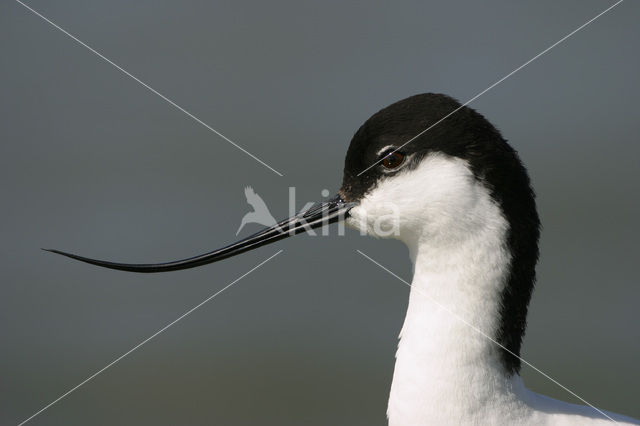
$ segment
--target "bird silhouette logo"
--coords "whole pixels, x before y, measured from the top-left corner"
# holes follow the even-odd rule
[[[263,199],[255,192],[251,186],[247,186],[244,191],[247,202],[254,210],[245,214],[236,233],[237,236],[244,226],[249,223],[255,223],[270,227],[276,225],[277,222],[270,212]]]

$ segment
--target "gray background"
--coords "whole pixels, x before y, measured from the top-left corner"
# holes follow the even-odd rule
[[[287,215],[287,187],[296,185],[299,206],[339,187],[344,153],[356,128],[376,110],[408,95],[429,91],[444,92],[465,101],[611,4],[603,1],[318,2],[31,1],[30,5],[285,174],[278,177],[11,0],[0,3],[0,171],[1,177],[0,424],[18,423],[282,247],[284,253],[32,421],[34,425],[190,424],[245,425],[383,425],[398,333],[406,306],[409,289],[354,252],[359,248],[408,279],[411,272],[406,250],[399,242],[368,239],[351,230],[345,238],[298,237],[208,267],[160,275],[137,275],[95,268],[40,251],[38,247],[54,247],[101,258],[128,261],[161,261],[195,255],[230,241],[247,210],[242,187],[252,184],[278,218]],[[640,3],[627,1],[474,103],[516,147],[530,170],[544,226],[538,286],[533,299],[523,357],[597,406],[639,417],[640,345],[636,240],[639,236],[638,139]],[[572,397],[526,366],[522,373],[529,388],[570,401]],[[251,224],[242,233],[259,229]]]

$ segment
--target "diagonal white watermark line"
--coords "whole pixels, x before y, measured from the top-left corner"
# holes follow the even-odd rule
[[[224,135],[206,123],[190,112],[167,97],[146,83],[102,54],[67,31],[20,0],[15,1],[24,7],[81,45],[135,81],[164,100],[168,103],[194,120],[229,143],[281,177],[285,176],[277,170]]]
[[[280,250],[263,261],[218,291],[190,309],[147,338],[142,341],[123,354],[70,389],[29,417],[17,425],[22,426],[75,391],[79,388],[99,375],[123,359],[178,322],[183,319],[208,302],[235,284],[239,281],[265,264],[284,251]]]
[[[395,152],[412,142],[437,125],[446,119],[474,101],[524,68],[566,40],[623,2],[625,0],[618,0],[618,1],[600,13],[554,43],[530,59],[483,90],[449,113],[404,143],[399,147],[394,149],[390,154]],[[359,173],[357,176],[361,175],[375,166],[380,163],[383,159],[381,158]]]
[[[595,410],[600,414],[617,424],[617,422],[604,412],[575,393],[536,367],[532,364],[508,349],[503,345],[469,322],[456,313],[427,294],[411,284],[360,250],[355,250],[361,255],[400,281],[408,286],[414,291],[425,297],[434,304],[448,313],[456,319],[469,327],[476,332],[501,348],[524,363],[567,392],[587,405]]]

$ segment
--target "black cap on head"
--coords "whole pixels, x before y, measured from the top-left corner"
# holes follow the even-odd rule
[[[341,193],[345,200],[356,201],[382,177],[389,174],[379,163],[372,167],[379,159],[380,151],[388,147],[393,147],[407,156],[412,154],[414,166],[426,155],[432,152],[439,152],[468,160],[481,159],[491,152],[508,151],[513,155],[513,150],[507,145],[493,125],[473,109],[464,107],[437,124],[440,120],[460,107],[460,103],[447,95],[429,93],[412,96],[394,103],[382,109],[369,118],[358,130],[353,137],[346,155],[343,182]],[[409,143],[406,142],[430,127],[430,129]]]

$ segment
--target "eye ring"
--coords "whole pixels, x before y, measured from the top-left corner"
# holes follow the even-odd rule
[[[396,169],[401,166],[404,162],[406,156],[402,152],[393,150],[394,149],[389,149],[383,153],[380,157],[382,166],[388,170],[392,170]]]

